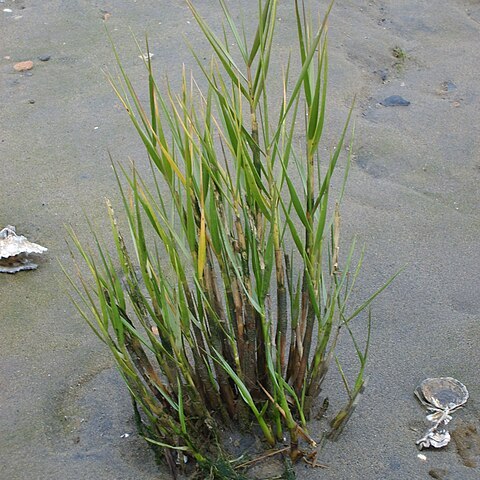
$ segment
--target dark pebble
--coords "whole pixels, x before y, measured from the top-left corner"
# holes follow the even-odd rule
[[[384,83],[385,82],[386,82],[388,78],[388,71],[387,69],[384,69],[380,70],[375,70],[373,73],[378,75]]]
[[[49,61],[51,57],[51,55],[42,55],[38,57],[39,60],[43,62]]]
[[[387,107],[396,106],[406,106],[410,105],[410,101],[409,101],[398,95],[393,95],[386,98],[382,101],[381,100],[380,104]]]
[[[29,102],[27,103],[31,104],[35,104],[35,100],[31,99],[27,101]]]

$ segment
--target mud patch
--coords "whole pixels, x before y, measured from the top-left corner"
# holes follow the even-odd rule
[[[376,163],[374,156],[369,153],[365,151],[360,150],[357,154],[355,158],[355,162],[358,167],[374,178],[378,179],[387,177],[388,173],[387,169],[383,166]]]
[[[127,478],[148,478],[155,473],[162,473],[147,442],[137,432],[130,397],[126,387],[115,368],[107,368],[99,366],[79,379],[56,399],[54,409],[56,416],[48,436],[54,450],[65,450],[64,459],[67,463],[84,465],[93,462],[104,466],[105,470],[124,473]]]
[[[249,469],[248,473],[249,477],[253,480],[261,480],[275,478],[286,478],[283,476],[285,469],[284,461],[280,455],[276,458],[270,458],[256,465]]]
[[[480,435],[478,434],[476,426],[463,422],[459,422],[459,424],[455,430],[451,434],[453,440],[456,446],[457,452],[461,458],[464,465],[471,468],[475,468],[477,466],[480,455]]]
[[[470,0],[468,6],[465,10],[466,15],[472,20],[475,22],[480,24],[480,4],[478,1],[474,0]]]
[[[446,469],[438,468],[432,468],[428,473],[430,477],[431,477],[438,480],[443,480],[447,478],[447,473],[448,473]]]

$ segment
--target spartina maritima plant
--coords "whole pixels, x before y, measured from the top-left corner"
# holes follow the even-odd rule
[[[292,2],[298,41],[296,54],[283,67],[282,90],[272,96],[268,71],[273,60],[277,0],[258,0],[258,23],[250,40],[234,22],[225,0],[219,0],[226,21],[222,37],[215,35],[190,0],[186,2],[214,52],[208,68],[197,58],[206,86],[203,91],[183,71],[181,92],[176,95],[168,85],[163,94],[153,75],[150,55],[145,55],[149,90],[149,106],[143,106],[117,54],[120,78],[109,77],[146,149],[151,163],[152,175],[142,177],[135,168],[116,170],[131,239],[125,242],[109,202],[108,207],[116,250],[115,257],[97,241],[98,253],[92,255],[71,231],[72,238],[94,281],[80,274],[80,284],[74,280],[80,300],[77,307],[100,339],[109,347],[132,396],[145,439],[164,449],[172,466],[178,457],[192,458],[213,478],[237,478],[233,464],[226,460],[219,435],[219,425],[254,426],[272,448],[288,434],[290,459],[302,457],[301,442],[316,444],[307,430],[307,419],[333,359],[339,365],[350,402],[332,421],[332,435],[343,428],[364,386],[364,370],[368,350],[370,321],[365,329],[364,348],[355,339],[349,325],[386,285],[353,310],[348,307],[363,258],[362,252],[353,266],[354,244],[340,261],[340,208],[330,198],[332,178],[344,146],[350,115],[331,154],[318,154],[324,128],[327,93],[327,19],[332,5],[316,28],[301,1]],[[349,386],[334,350],[341,330],[351,337],[360,364],[353,386]],[[300,134],[305,139],[300,150],[297,145]],[[337,200],[344,194],[341,186]]]

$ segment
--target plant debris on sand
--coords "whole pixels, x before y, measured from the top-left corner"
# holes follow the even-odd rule
[[[258,23],[251,40],[237,27],[224,0],[219,0],[227,25],[221,38],[207,25],[191,1],[186,2],[214,51],[209,67],[196,59],[208,86],[203,92],[184,70],[181,91],[176,95],[169,86],[163,94],[153,75],[148,46],[144,59],[148,71],[149,107],[144,108],[116,53],[121,77],[110,80],[144,144],[151,162],[151,176],[143,178],[135,168],[116,170],[135,256],[128,250],[110,203],[108,207],[116,250],[116,259],[103,247],[96,235],[97,255],[81,245],[73,231],[72,238],[94,281],[84,277],[79,269],[80,286],[72,279],[81,300],[76,303],[86,321],[111,351],[134,400],[138,420],[147,441],[163,449],[171,471],[191,458],[209,478],[241,478],[225,451],[219,434],[221,426],[253,426],[271,448],[289,438],[289,456],[293,462],[304,455],[300,442],[317,446],[307,429],[307,419],[332,360],[337,363],[350,400],[333,421],[333,430],[341,431],[364,387],[364,372],[370,334],[370,314],[362,347],[353,336],[350,324],[386,285],[355,309],[347,308],[364,256],[353,266],[354,243],[340,263],[340,208],[330,200],[331,181],[344,145],[350,114],[332,154],[318,154],[324,128],[327,93],[327,20],[331,4],[319,26],[315,28],[303,3],[294,1],[299,53],[284,65],[281,93],[272,97],[269,73],[273,53],[277,0],[259,1]],[[341,329],[350,335],[360,364],[351,387],[334,352]],[[299,134],[305,139],[301,151],[297,147]],[[231,52],[232,39],[238,51]]]

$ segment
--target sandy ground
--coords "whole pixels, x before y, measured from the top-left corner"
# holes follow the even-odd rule
[[[405,263],[408,268],[374,305],[375,322],[366,393],[340,441],[324,448],[318,460],[329,465],[327,470],[298,469],[300,479],[396,479],[431,478],[431,468],[441,479],[479,479],[480,469],[465,466],[453,443],[441,451],[426,452],[426,461],[419,460],[415,442],[423,428],[423,412],[411,392],[427,376],[454,376],[466,384],[472,396],[465,409],[457,414],[453,424],[480,427],[479,273],[480,89],[480,2],[476,0],[408,0],[382,1],[338,0],[330,24],[330,87],[329,130],[325,147],[330,148],[353,98],[357,95],[355,156],[342,213],[346,239],[354,233],[368,246],[359,296],[369,294]],[[88,241],[85,213],[101,231],[107,224],[103,198],[107,195],[117,201],[115,182],[108,158],[108,150],[116,161],[146,160],[137,139],[101,70],[114,68],[114,58],[103,27],[102,10],[112,13],[107,25],[130,74],[141,82],[145,75],[129,29],[141,38],[148,31],[158,76],[180,74],[182,64],[194,65],[180,35],[185,35],[199,52],[208,52],[192,17],[182,1],[4,0],[0,4],[0,225],[15,224],[19,232],[49,248],[48,260],[37,271],[0,277],[0,477],[7,480],[150,479],[169,478],[155,466],[154,457],[134,431],[129,400],[107,354],[73,309],[59,262],[70,266],[64,224],[72,224],[83,241]],[[278,44],[287,52],[292,43],[294,25],[288,2],[280,2]],[[219,10],[214,0],[201,0],[196,3],[210,21],[219,24]],[[378,103],[391,95],[400,95],[412,103],[407,107],[384,107]],[[13,63],[32,59],[35,65],[30,74],[14,72]],[[256,0],[246,0],[234,3],[236,11],[256,11]],[[400,66],[391,53],[398,46],[407,54]],[[452,83],[449,93],[443,90],[444,81]],[[41,55],[51,55],[49,62],[38,61]]]

